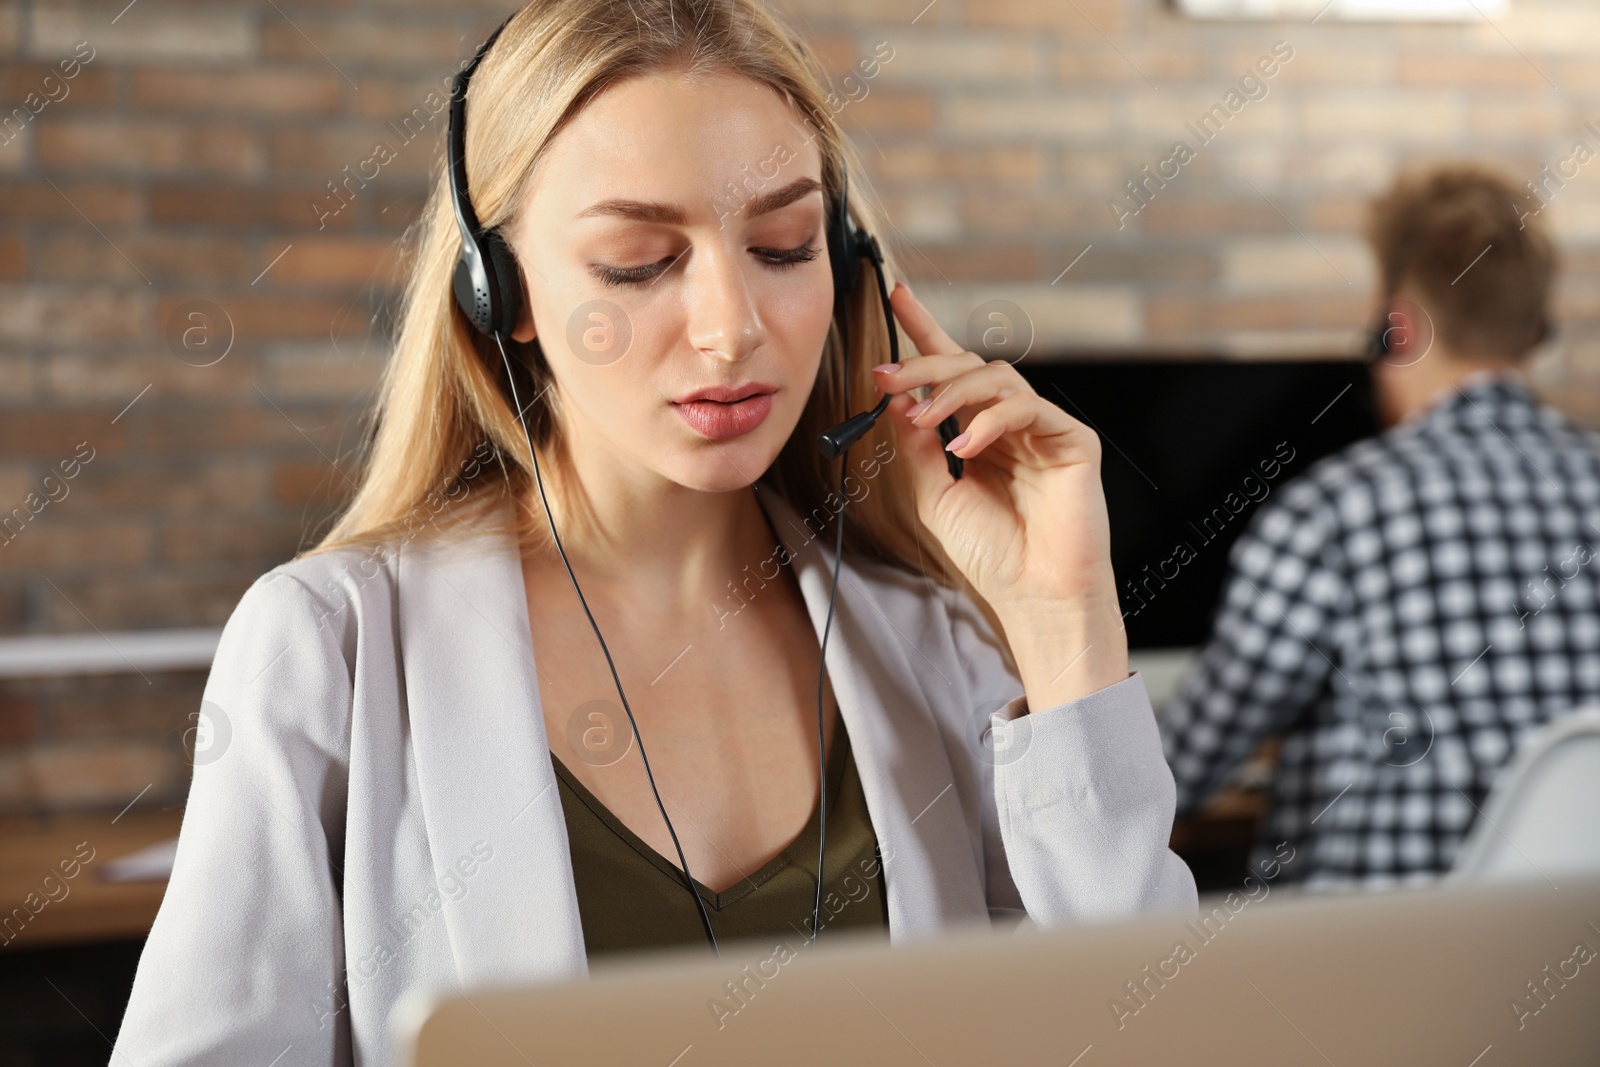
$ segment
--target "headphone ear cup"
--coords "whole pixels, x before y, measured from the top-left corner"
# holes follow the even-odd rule
[[[487,280],[488,265],[478,245],[463,245],[453,273],[453,292],[457,305],[474,329],[481,333],[488,333],[492,318],[490,293]]]
[[[498,315],[489,332],[498,333],[508,338],[517,327],[521,310],[523,293],[520,273],[515,256],[499,232],[492,229],[484,234],[483,245],[488,261],[489,284],[497,291]]]

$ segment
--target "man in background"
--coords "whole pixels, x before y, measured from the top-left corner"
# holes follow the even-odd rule
[[[1231,570],[1209,644],[1161,721],[1181,814],[1200,807],[1267,736],[1282,739],[1269,814],[1253,862],[1285,840],[1295,847],[1283,876],[1308,887],[1425,881],[1448,869],[1498,773],[1530,730],[1600,698],[1600,440],[1531,397],[1522,365],[1547,332],[1547,302],[1555,265],[1552,244],[1513,185],[1474,165],[1452,165],[1400,179],[1370,207],[1367,235],[1378,262],[1380,300],[1370,356],[1384,433],[1322,460],[1263,505],[1230,553]]]

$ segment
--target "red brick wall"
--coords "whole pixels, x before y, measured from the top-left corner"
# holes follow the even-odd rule
[[[417,212],[445,118],[407,142],[395,130],[506,12],[508,5],[415,0],[0,3],[0,105],[39,109],[0,131],[0,489],[2,517],[77,455],[93,455],[0,549],[0,634],[221,624],[246,585],[318,532],[358,467],[356,414],[371,400],[395,293],[391,243]],[[1225,350],[1245,356],[1349,350],[1365,319],[1372,273],[1356,231],[1361,203],[1408,160],[1473,155],[1530,179],[1600,124],[1600,13],[1587,3],[1521,0],[1500,24],[1385,25],[1189,22],[1154,0],[786,0],[832,69],[843,75],[885,41],[894,55],[842,114],[898,227],[888,238],[954,333],[981,300],[1015,300],[1035,322],[1042,349]],[[180,738],[198,701],[198,677],[0,685],[0,809],[119,805],[151,783],[141,803],[171,802],[185,785]],[[1558,306],[1565,332],[1539,366],[1552,395],[1591,422],[1600,411],[1600,161],[1562,188],[1548,212],[1566,259]],[[1281,39],[1295,57],[1123,228],[1109,204]],[[210,301],[232,322],[233,345],[218,363],[172,351],[190,301]],[[371,156],[380,139],[399,154],[335,214],[327,185]],[[81,41],[94,57],[61,77]]]

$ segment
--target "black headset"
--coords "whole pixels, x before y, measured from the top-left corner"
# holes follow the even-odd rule
[[[464,139],[466,85],[487,51],[506,25],[502,22],[455,77],[451,95],[448,167],[453,209],[462,241],[461,253],[453,275],[455,299],[474,328],[489,337],[508,337],[517,325],[522,299],[521,281],[514,255],[497,229],[483,230],[467,193]],[[866,257],[872,263],[885,319],[889,324],[891,362],[899,363],[899,346],[883,266],[883,255],[875,237],[857,227],[847,208],[848,175],[841,162],[840,195],[829,202],[827,236],[836,317],[843,342],[848,345],[848,300],[859,279],[859,260]],[[890,399],[886,394],[873,409],[851,417],[819,435],[819,449],[825,458],[834,459],[869,430],[886,409]],[[941,444],[947,444],[961,432],[953,414],[937,426]],[[962,476],[963,460],[946,451],[947,466],[954,480]],[[845,378],[845,406],[848,411],[848,374]]]
[[[1380,317],[1369,332],[1366,346],[1363,352],[1365,362],[1376,363],[1392,352],[1387,337],[1390,327],[1387,323],[1387,313],[1380,313]]]
[[[721,957],[714,931],[653,778],[643,744],[610,653],[582,593],[555,528],[505,343],[516,327],[522,306],[522,282],[515,258],[498,229],[483,229],[468,195],[465,159],[465,108],[468,83],[483,58],[513,16],[508,16],[453,78],[447,147],[447,170],[453,210],[462,241],[452,285],[456,303],[474,329],[497,342],[510,389],[512,403],[527,442],[542,503],[565,568],[604,653],[640,752],[651,788],[677,852],[679,863],[713,951]],[[883,256],[875,238],[855,225],[847,206],[847,178],[841,162],[840,193],[828,205],[827,241],[834,292],[834,316],[848,351],[848,301],[859,279],[859,260],[865,256],[872,263],[889,332],[891,361],[899,363],[899,345],[883,269]],[[820,837],[812,938],[819,937],[826,832],[826,760],[823,733],[823,686],[826,668],[825,653],[836,601],[843,537],[845,463],[841,460],[834,571],[818,677],[818,724]],[[825,458],[843,457],[849,446],[867,432],[887,408],[891,398],[886,393],[875,407],[821,433],[818,447]],[[960,432],[953,414],[939,424],[938,436],[945,445]],[[953,478],[961,478],[963,459],[946,451],[947,466]],[[849,373],[844,375],[844,408],[849,411]]]

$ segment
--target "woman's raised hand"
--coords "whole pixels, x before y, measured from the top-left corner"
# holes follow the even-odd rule
[[[920,354],[874,368],[875,388],[892,398],[887,412],[894,418],[912,469],[919,516],[960,570],[993,608],[1005,627],[1032,710],[1042,710],[1127,678],[1126,640],[1109,553],[1109,523],[1100,477],[1101,442],[1092,430],[1037,394],[1007,360],[988,361],[956,344],[901,281],[891,294],[892,310]],[[935,427],[953,413],[964,430],[949,446],[965,462],[962,478],[951,479]],[[908,391],[925,385],[933,388],[926,400],[916,404]]]

